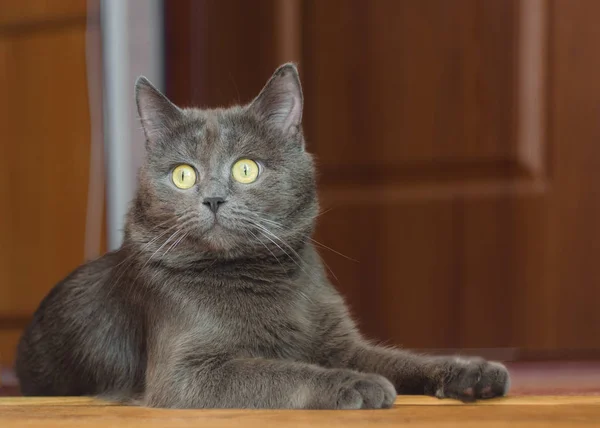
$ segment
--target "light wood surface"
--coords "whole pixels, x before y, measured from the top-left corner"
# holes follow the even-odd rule
[[[151,427],[158,426],[181,427],[283,427],[288,426],[303,427],[338,426],[351,427],[367,425],[387,427],[407,425],[418,427],[473,427],[477,426],[494,427],[510,426],[515,427],[600,427],[600,396],[580,396],[558,397],[554,396],[512,397],[481,402],[467,405],[451,400],[439,400],[428,397],[400,396],[393,409],[377,411],[293,411],[279,410],[275,411],[261,410],[172,410],[129,407],[89,398],[79,397],[34,398],[8,397],[0,399],[0,427],[101,427],[116,426],[129,427],[138,426]]]

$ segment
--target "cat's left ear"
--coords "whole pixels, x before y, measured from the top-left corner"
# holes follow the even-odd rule
[[[288,136],[297,133],[300,129],[302,117],[303,103],[303,96],[298,71],[294,64],[289,63],[283,65],[278,68],[257,97],[253,100],[249,107],[256,114],[270,126],[281,131],[284,135]]]
[[[162,136],[178,122],[182,117],[182,111],[157,89],[153,86],[147,78],[140,76],[137,80],[135,86],[135,94],[138,113],[145,133],[148,141],[153,143]]]

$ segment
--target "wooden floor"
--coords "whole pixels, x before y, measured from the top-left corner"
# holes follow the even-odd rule
[[[216,410],[173,410],[151,409],[121,406],[88,398],[34,398],[8,397],[0,398],[0,428],[17,427],[132,427],[136,426],[151,427],[238,427],[259,428],[292,426],[297,427],[340,427],[349,428],[363,426],[395,427],[406,425],[416,427],[483,427],[487,428],[504,427],[516,428],[521,427],[600,427],[600,396],[543,396],[511,397],[481,402],[467,405],[453,401],[424,397],[400,396],[393,409],[373,411],[310,411]]]

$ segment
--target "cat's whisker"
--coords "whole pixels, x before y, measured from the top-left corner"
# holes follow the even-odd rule
[[[169,251],[177,246],[189,233],[189,231],[187,231],[184,233],[162,254],[162,257],[165,257]]]
[[[179,238],[163,253],[162,257],[165,257],[168,252],[172,249],[177,247],[182,240],[189,234],[189,231],[187,231]],[[151,277],[148,281],[148,284],[152,284],[161,272],[161,270],[156,270],[156,271]]]
[[[282,263],[281,262],[269,247],[256,236],[252,231],[248,230],[249,233],[266,248],[271,254],[283,269],[285,270]],[[268,236],[267,239],[269,239]],[[264,237],[264,232],[263,235]]]
[[[156,225],[148,231],[150,233],[155,231],[166,224],[173,221],[177,222],[186,221],[188,220],[190,216],[194,215],[196,213],[192,210],[188,210],[174,220],[173,218],[170,218]]]
[[[136,276],[133,281],[135,283],[144,270],[144,269],[156,254],[177,235],[192,221],[195,219],[192,217],[180,224],[178,229],[169,236],[162,245],[157,248],[139,270]]]
[[[276,239],[286,246],[289,250],[290,249],[301,261],[302,259],[298,253],[286,242],[263,225],[261,225],[258,223],[254,223],[254,225],[260,229]]]
[[[144,269],[155,255],[175,236],[180,232],[181,232],[181,229],[177,229],[174,233],[172,233],[166,241],[155,251],[154,252],[142,266],[133,281],[134,284],[136,281],[144,270]]]
[[[170,221],[175,221],[176,223],[172,225],[149,241],[144,244],[141,248],[133,252],[122,261],[113,267],[112,270],[117,269],[113,275],[114,279],[109,287],[109,293],[111,293],[116,285],[125,273],[128,267],[134,262],[136,257],[142,254],[155,242],[180,224],[177,222],[183,220],[184,225],[193,218],[193,211],[185,211],[179,218],[174,220],[170,219],[154,227],[152,230],[154,230]]]
[[[256,223],[253,224],[264,232],[270,235],[276,239],[284,245],[301,261],[305,264],[305,262],[295,249],[291,247],[288,243],[263,226]],[[298,267],[312,280],[314,281],[314,279],[310,273],[306,271],[303,266],[302,266],[292,257],[280,246],[276,242],[264,235],[269,239],[285,253],[291,260],[295,262]]]
[[[164,231],[160,234],[156,235],[154,238],[147,242],[139,249],[131,254],[121,262],[114,267],[119,267],[123,263],[137,255],[141,254],[146,250],[157,240],[161,237],[163,236],[175,227],[178,225],[176,224],[170,227]]]
[[[327,213],[328,213],[334,209],[333,207],[332,207],[317,213],[314,217],[312,216],[306,217],[298,216],[294,216],[294,219],[299,220],[311,220],[311,221]],[[283,226],[281,223],[276,222],[272,220],[261,218],[261,220],[267,220],[276,224]]]
[[[276,246],[291,260],[302,270],[302,267],[289,253],[282,248],[279,244],[269,237],[269,234],[273,236],[285,245],[288,245],[278,237],[270,232],[269,230],[263,227],[257,223],[251,221],[250,223],[260,231],[261,231],[262,235],[266,238]],[[298,258],[303,261],[303,259],[296,253]]]
[[[283,224],[280,223],[273,220],[263,218],[259,218],[259,220],[275,226],[282,228],[284,227]]]
[[[182,217],[186,217],[182,224],[178,224],[180,228],[166,240],[154,253],[142,267],[139,271],[134,281],[135,282],[139,276],[143,273],[144,267],[147,265],[157,252],[177,234],[187,228],[195,219],[195,215],[187,215],[179,218],[180,221]],[[176,247],[187,234],[189,234],[189,229],[183,233],[181,237],[176,240],[163,254],[162,257],[164,257],[172,248]],[[146,284],[152,284],[154,280],[159,274],[161,270],[157,270],[152,276]],[[141,292],[141,298],[144,299],[149,290],[149,287],[144,287]],[[194,214],[194,212],[189,213]]]
[[[321,247],[322,248],[329,250],[338,255],[356,263],[359,263],[359,261],[335,250],[310,237],[307,237],[311,242]]]
[[[136,257],[142,254],[150,247],[150,245],[173,229],[178,225],[176,224],[170,227],[158,235],[148,242],[140,249],[132,253],[121,262],[112,269],[118,268],[113,276],[117,276],[116,277],[109,288],[111,292],[127,270],[135,260]]]
[[[334,208],[332,207],[327,209],[323,211],[322,211],[315,216],[316,217],[314,218],[319,217],[333,210]]]
[[[288,254],[279,244],[272,239],[266,234],[264,233],[265,229],[261,227],[257,224],[253,223],[254,226],[263,231],[263,235],[266,238],[276,246],[291,260],[300,268],[302,269],[302,268],[293,257]],[[278,239],[280,238],[275,237]]]
[[[331,274],[335,279],[337,281],[339,281],[337,277],[333,271],[327,263],[323,260],[321,260],[325,266]],[[268,221],[274,223],[273,225],[280,228],[280,229],[285,230],[282,226],[273,221],[271,221],[266,219],[262,219],[260,220]],[[311,240],[313,240],[309,237],[306,237]],[[279,240],[281,240],[282,241],[280,237]],[[336,252],[333,250],[332,250],[332,251]]]
[[[336,251],[313,239],[309,236],[305,237],[314,243],[335,253],[339,255],[352,261],[357,262],[357,261]],[[269,219],[259,218],[258,221],[263,221],[269,223],[278,228],[285,231],[286,229],[279,223]],[[339,281],[338,277],[333,271],[329,265],[323,260],[321,260],[324,265],[331,274],[336,281]],[[292,248],[280,238],[275,235],[277,239],[284,243],[287,247]],[[296,255],[300,258],[300,257],[296,251]],[[258,227],[258,224],[253,224]],[[262,226],[266,229],[265,225]]]
[[[326,260],[321,259],[321,261],[325,266],[334,278],[335,280],[339,282],[339,280],[338,278],[330,267],[325,261]]]
[[[165,230],[161,233],[157,235],[149,241],[144,244],[141,248],[134,252],[122,261],[114,266],[117,267],[129,260],[131,258],[142,253],[149,248],[150,245],[163,236],[171,230],[178,225],[177,221],[183,219],[184,222],[188,221],[190,215],[195,214],[192,212],[186,212],[180,216],[177,220],[169,219],[155,226],[147,232],[150,233],[155,231],[164,225],[170,222],[175,221],[176,223]]]
[[[276,245],[298,266],[301,271],[305,273],[310,281],[314,284],[316,279],[303,267],[293,258],[278,245],[267,236],[265,234],[264,236]],[[280,238],[268,230],[255,223],[250,222],[255,226],[264,231],[272,235],[281,242],[293,251],[296,255],[304,264],[305,262],[299,254],[284,241]],[[312,298],[305,293],[301,292],[299,293],[310,302],[312,302]]]
[[[305,237],[313,243],[323,248],[331,251],[336,254],[349,260],[354,262],[359,263],[358,260],[354,259],[335,250],[309,236]],[[282,225],[274,221],[267,219],[261,218],[260,220],[268,223],[283,230],[287,230]]]

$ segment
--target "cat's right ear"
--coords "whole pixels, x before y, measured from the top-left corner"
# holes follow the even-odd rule
[[[147,78],[140,76],[137,80],[135,86],[135,94],[138,113],[148,142],[154,142],[162,136],[175,125],[182,115],[182,111],[157,89],[153,86]]]

